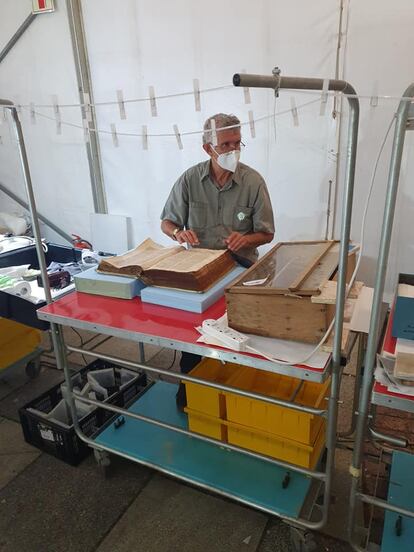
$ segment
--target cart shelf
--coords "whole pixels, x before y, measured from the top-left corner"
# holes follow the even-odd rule
[[[414,455],[399,451],[394,451],[393,455],[387,503],[411,510],[413,503],[412,498],[414,494]],[[414,519],[409,517],[401,516],[397,513],[390,511],[386,511],[381,549],[381,552],[397,551],[400,552],[412,552],[414,540]],[[401,534],[397,536],[396,525],[398,521],[400,517],[401,530]]]
[[[312,482],[311,478],[295,472],[290,472],[290,481],[286,488],[281,485],[288,471],[274,464],[221,447],[139,420],[125,416],[125,423],[116,430],[113,423],[99,434],[95,439],[97,445],[103,445],[135,459],[139,462],[176,477],[205,488],[214,488],[215,492],[220,492],[236,500],[273,513],[280,516],[298,518],[300,514]],[[176,385],[163,382],[156,383],[129,408],[130,411],[187,429],[187,416],[177,410],[175,402]]]

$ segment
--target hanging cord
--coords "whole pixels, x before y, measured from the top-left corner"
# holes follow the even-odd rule
[[[216,131],[222,131],[249,125],[253,122],[256,123],[270,119],[276,116],[281,116],[291,112],[291,108],[281,111],[276,114],[265,115],[257,118],[252,121],[242,122],[239,124],[221,127]],[[146,134],[149,137],[172,137],[176,138],[176,134],[173,132],[168,132],[164,133],[159,133],[155,134],[151,133]],[[117,130],[117,136],[137,137],[142,138],[142,132],[139,133],[123,132]],[[100,134],[112,135],[113,134],[112,130],[106,130],[88,127],[88,131]],[[183,136],[199,135],[205,133],[204,129],[200,130],[192,131],[180,131],[180,135]],[[62,120],[60,123],[67,126],[80,129],[84,132],[85,128],[81,125]],[[319,99],[309,101],[297,106],[297,109],[303,109],[320,101]],[[56,120],[54,116],[50,116],[37,111],[33,111],[36,115],[55,122]],[[22,109],[28,109],[25,105]]]
[[[353,273],[349,283],[347,286],[345,298],[346,299],[355,281],[360,265],[363,254],[365,243],[365,235],[367,214],[374,185],[378,166],[380,160],[388,137],[396,118],[396,114],[394,114],[393,118],[392,118],[385,134],[375,162],[371,178],[370,185],[366,200],[361,224],[360,243],[360,247],[358,259]],[[329,326],[324,336],[311,353],[304,358],[299,360],[283,361],[267,355],[258,350],[247,345],[247,350],[254,353],[258,354],[271,361],[276,361],[280,364],[289,366],[299,364],[305,364],[321,347],[325,343],[333,329],[335,321],[335,316]]]

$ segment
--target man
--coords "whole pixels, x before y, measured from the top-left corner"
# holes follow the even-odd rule
[[[271,202],[264,179],[253,169],[239,162],[240,152],[242,147],[240,121],[236,116],[219,113],[209,118],[204,125],[203,149],[211,159],[197,164],[183,173],[174,185],[161,214],[161,229],[169,237],[181,244],[186,243],[191,247],[199,247],[211,249],[228,249],[243,264],[248,266],[255,262],[258,256],[257,247],[272,241],[274,234],[274,223]],[[198,355],[183,353],[180,364],[181,372],[187,373],[201,360]],[[177,398],[177,405],[181,408],[186,404],[184,387],[181,383]]]

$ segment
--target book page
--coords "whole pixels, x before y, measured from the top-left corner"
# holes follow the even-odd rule
[[[156,243],[152,239],[147,239],[134,249],[122,255],[117,256],[104,259],[106,265],[110,265],[118,269],[120,269],[131,266],[136,266],[144,270],[151,268],[153,264],[163,259],[184,251],[184,248],[180,246],[176,246],[171,248],[165,247]]]
[[[217,250],[201,249],[197,249],[183,250],[174,255],[173,260],[169,258],[163,258],[150,267],[153,270],[158,270],[187,273],[196,271],[202,268],[226,253],[226,250]]]

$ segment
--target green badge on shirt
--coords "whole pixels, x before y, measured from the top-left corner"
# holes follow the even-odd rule
[[[243,212],[239,212],[237,216],[237,218],[240,220],[238,221],[242,221],[244,220],[246,216]]]

